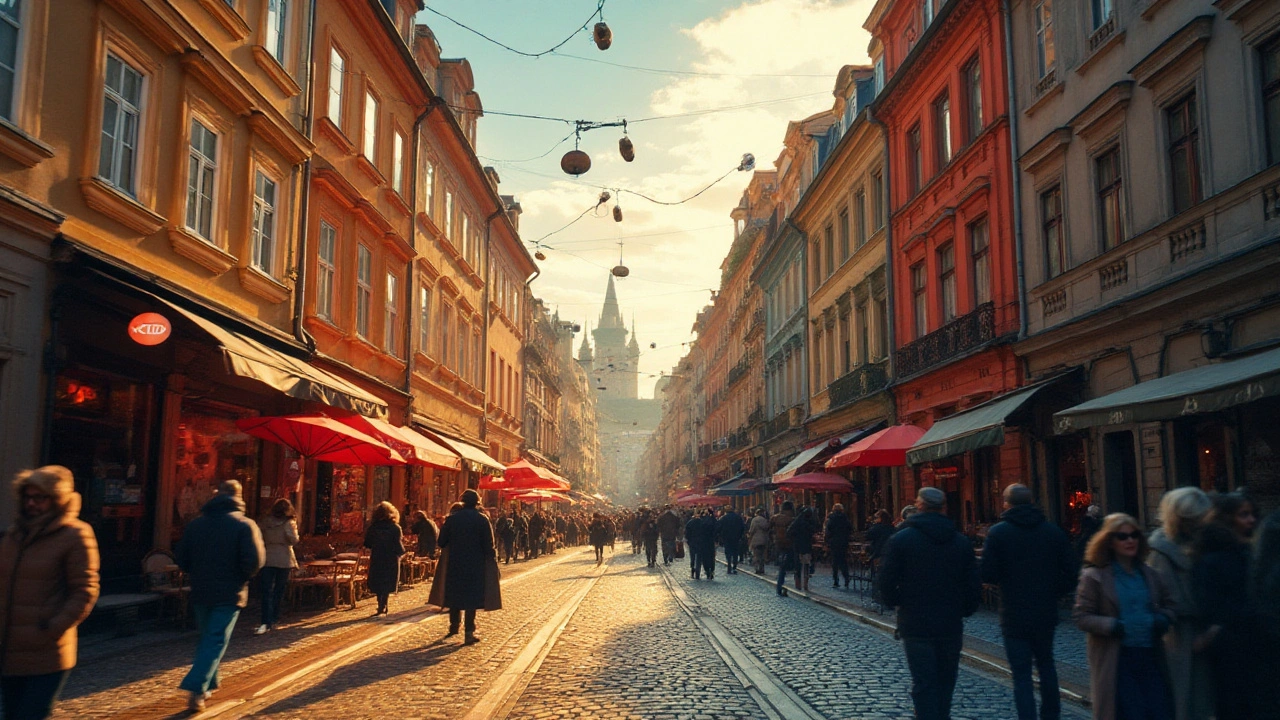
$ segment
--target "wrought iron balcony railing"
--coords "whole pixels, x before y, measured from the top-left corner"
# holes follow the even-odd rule
[[[994,303],[985,303],[972,312],[957,318],[940,328],[897,350],[895,354],[895,372],[900,377],[909,377],[962,354],[995,339],[995,321]]]
[[[864,364],[854,369],[832,382],[828,387],[828,393],[831,410],[849,404],[883,389],[888,383],[887,361],[880,362]]]

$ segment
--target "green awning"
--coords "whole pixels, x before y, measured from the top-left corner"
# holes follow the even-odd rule
[[[1066,433],[1089,427],[1169,420],[1185,416],[1214,412],[1268,397],[1280,396],[1280,348],[1247,357],[1217,363],[1150,380],[1064,410],[1054,415],[1056,433]]]
[[[979,405],[935,422],[930,428],[905,454],[908,465],[916,465],[984,447],[1000,445],[1004,440],[1004,426],[1007,418],[1018,410],[1038,392],[1054,381],[1048,380],[992,399]]]

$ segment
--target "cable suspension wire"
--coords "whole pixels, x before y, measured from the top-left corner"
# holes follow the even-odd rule
[[[591,121],[527,113],[491,110],[480,111],[458,106],[449,105],[452,110],[461,113],[471,113],[514,118],[558,122],[576,126],[580,124],[604,127],[616,126],[624,122],[631,124],[727,112],[732,112],[830,95],[829,91],[818,92],[714,108],[709,108],[665,115],[656,115],[633,120],[603,121]],[[593,129],[588,127],[583,129]]]
[[[596,8],[582,25],[577,28],[566,38],[547,50],[533,53],[520,50],[495,39],[478,30],[463,23],[429,5],[426,6],[426,10],[471,33],[493,44],[518,55],[531,58],[538,58],[553,53],[565,45],[580,33],[587,29],[594,19],[600,17],[603,21],[603,9],[607,0],[598,0]]]
[[[551,56],[607,65],[617,68],[662,75],[676,75],[698,77],[713,77],[726,78],[730,77],[751,78],[830,78],[835,75],[828,73],[801,74],[797,73],[722,73],[701,71],[654,68],[618,63],[600,59],[570,54],[556,51]]]

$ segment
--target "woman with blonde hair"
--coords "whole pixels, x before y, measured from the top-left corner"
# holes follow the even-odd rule
[[[1094,720],[1169,720],[1172,716],[1168,699],[1168,687],[1161,668],[1162,637],[1173,622],[1172,600],[1157,572],[1144,564],[1150,546],[1137,520],[1127,514],[1118,513],[1105,516],[1099,529],[1087,546],[1084,558],[1086,565],[1080,576],[1073,615],[1077,627],[1087,633],[1087,655],[1089,659],[1093,716]]]
[[[363,546],[370,549],[368,576],[368,589],[377,597],[377,610],[375,615],[384,615],[388,613],[388,596],[397,589],[400,559],[405,552],[402,540],[402,531],[399,525],[399,514],[391,503],[383,501],[374,508],[370,525],[366,531]]]
[[[1159,509],[1162,526],[1151,533],[1149,540],[1151,552],[1147,562],[1158,574],[1170,593],[1174,618],[1172,630],[1163,638],[1174,703],[1175,720],[1206,720],[1213,714],[1212,681],[1207,657],[1193,649],[1196,637],[1205,630],[1204,616],[1197,605],[1192,578],[1194,541],[1201,529],[1207,521],[1213,506],[1209,496],[1198,487],[1188,486],[1169,491],[1162,498]]]
[[[290,574],[298,566],[293,548],[300,540],[293,507],[289,499],[281,498],[274,502],[268,515],[259,522],[265,550],[265,564],[259,575],[261,594],[261,623],[255,631],[255,635],[262,635],[274,628],[278,620],[281,606]]]

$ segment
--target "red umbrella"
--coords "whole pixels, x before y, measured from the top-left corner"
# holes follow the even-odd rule
[[[904,424],[886,428],[856,442],[833,456],[825,465],[827,470],[855,466],[871,467],[906,466],[906,452],[926,431],[914,425]]]
[[[792,491],[808,490],[818,492],[851,492],[852,486],[848,480],[840,476],[824,473],[804,473],[776,483],[775,488]]]
[[[493,488],[500,489],[527,490],[568,490],[570,485],[550,471],[536,466],[523,459],[508,464],[503,474],[504,482],[500,485],[494,484]]]
[[[505,491],[504,496],[511,500],[517,500],[525,502],[539,502],[545,500],[555,502],[562,502],[573,503],[571,498],[561,493],[549,490],[536,490],[525,490]]]
[[[719,497],[708,496],[695,493],[690,495],[686,495],[676,500],[676,504],[685,506],[704,505],[714,506],[726,504],[726,499]]]
[[[404,457],[380,441],[332,418],[319,414],[301,414],[297,415],[247,418],[236,421],[237,428],[250,435],[288,446],[306,458],[342,464],[361,465],[396,465],[405,463]]]
[[[340,422],[376,439],[394,450],[410,463],[449,470],[457,470],[461,466],[458,457],[444,447],[409,428],[394,426],[384,421],[355,414],[335,418]]]

